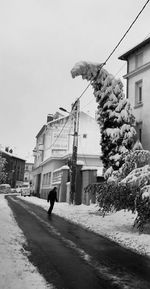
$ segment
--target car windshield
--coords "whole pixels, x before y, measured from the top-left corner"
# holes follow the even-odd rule
[[[8,184],[2,184],[1,186],[0,184],[0,189],[10,188],[10,185]]]

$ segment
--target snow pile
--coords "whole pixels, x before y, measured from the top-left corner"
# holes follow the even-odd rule
[[[1,230],[0,237],[0,257],[1,255],[0,262],[0,288],[6,289],[10,288],[13,289],[30,289],[28,288],[35,289],[52,289],[53,287],[46,284],[45,280],[39,273],[35,267],[28,261],[27,254],[28,252],[24,252],[23,246],[25,243],[25,239],[21,231],[17,225],[15,220],[11,212],[3,195],[1,193],[0,198],[0,226]]]

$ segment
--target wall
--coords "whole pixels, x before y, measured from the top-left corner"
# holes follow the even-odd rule
[[[130,72],[136,69],[135,60],[136,54],[142,52],[143,52],[143,65],[150,61],[150,44],[147,44],[147,45],[140,49],[135,53],[134,52],[131,56],[130,54],[128,61],[129,61],[129,72]]]
[[[33,167],[33,163],[25,163],[25,168],[24,177],[24,181],[28,182],[32,182],[33,177],[32,174]]]
[[[65,164],[65,161],[63,160],[62,160],[55,159],[51,160],[44,165],[43,166],[41,176],[41,180],[40,193],[40,197],[43,198],[47,198],[47,195],[49,191],[52,186],[52,183],[53,171],[60,168],[61,167]],[[43,185],[43,175],[48,173],[51,172],[51,179],[49,184],[47,185]]]
[[[95,155],[99,156],[101,155],[100,138],[100,129],[95,119],[83,112],[81,112],[79,118],[79,126],[78,149],[78,154],[81,155]],[[74,137],[70,137],[69,149],[69,153],[71,153],[72,152],[73,138]]]
[[[58,119],[52,122],[47,125],[47,129],[45,133],[44,155],[44,161],[49,158],[51,157],[58,156],[59,154],[60,157],[68,153],[70,138],[71,131],[72,127],[72,118],[71,116],[68,121],[68,118],[69,117],[63,117],[65,118]]]
[[[89,205],[91,200],[92,203],[95,203],[96,201],[95,194],[94,196],[90,196],[89,194],[84,192],[85,187],[90,184],[98,182],[97,181],[97,171],[96,169],[92,169],[90,170],[86,168],[85,170],[83,166],[82,173],[82,203],[87,204],[85,205]]]
[[[101,167],[102,165],[102,160],[101,162],[100,157],[98,154],[97,157],[87,156],[89,155],[83,155],[83,153],[81,157],[81,155],[78,155],[78,161],[82,161],[84,165],[89,166],[94,166]]]
[[[138,122],[142,121],[142,144],[144,149],[146,149],[150,150],[150,135],[149,131],[150,125],[150,67],[148,67],[148,68],[143,71],[143,70],[140,71],[136,74],[129,76],[128,81],[128,92],[129,100],[132,106],[134,115],[135,115],[136,119],[137,123]],[[141,106],[137,107],[135,105],[135,83],[141,80],[142,80],[143,82],[143,89],[142,96],[143,102]],[[149,56],[149,62],[150,60],[150,49],[148,55],[148,50],[147,53],[146,60],[148,60],[147,56],[148,57]]]
[[[44,130],[41,134],[41,135],[38,136],[36,140],[36,146],[35,148],[36,150],[34,158],[34,168],[36,168],[40,165],[43,160],[44,156],[44,142],[45,136],[45,132]]]

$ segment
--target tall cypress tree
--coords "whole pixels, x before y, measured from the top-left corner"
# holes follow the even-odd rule
[[[134,142],[136,132],[134,128],[135,123],[135,119],[132,113],[130,105],[123,92],[123,85],[120,79],[116,79],[98,64],[94,64],[85,62],[78,62],[71,71],[71,73],[73,78],[77,76],[81,75],[83,79],[90,81],[92,86],[94,89],[94,95],[98,104],[97,108],[98,122],[100,126],[101,138],[102,157],[101,158],[103,163],[104,169],[109,174],[114,170],[118,170],[122,165],[124,161],[123,155],[132,149]]]

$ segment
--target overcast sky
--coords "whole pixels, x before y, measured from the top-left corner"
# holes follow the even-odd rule
[[[30,157],[35,144],[35,136],[46,121],[46,117],[48,113],[55,113],[61,105],[70,111],[71,104],[81,93],[88,83],[80,78],[72,79],[70,72],[75,63],[82,60],[101,63],[104,62],[110,53],[127,29],[147,0],[54,0],[0,0],[0,144],[4,146],[7,145],[15,149],[16,153],[26,158]],[[127,36],[108,62],[105,68],[114,75],[120,70],[117,76],[120,77],[126,73],[126,67],[123,61],[117,60],[120,55],[140,42],[150,34],[150,2]],[[96,107],[95,100],[89,103],[92,99],[92,89],[88,89],[81,101],[81,109],[93,115]]]

